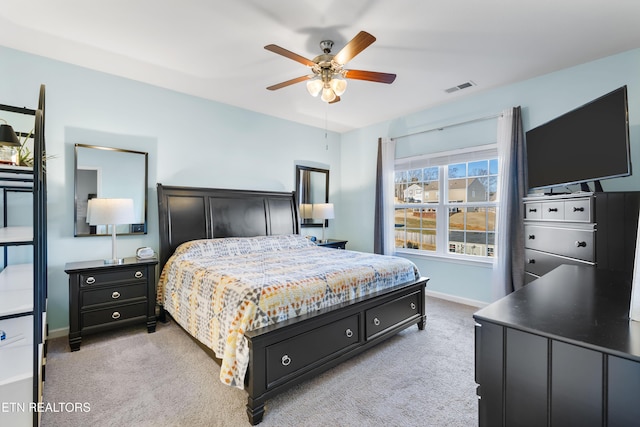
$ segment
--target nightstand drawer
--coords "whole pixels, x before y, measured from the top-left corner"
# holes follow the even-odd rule
[[[139,281],[143,282],[147,280],[147,269],[143,267],[139,268],[131,268],[103,271],[94,271],[86,273],[82,273],[79,275],[81,287],[89,286],[104,285],[117,283],[125,281]]]
[[[101,325],[118,322],[139,317],[146,317],[146,302],[141,302],[139,303],[122,305],[105,309],[86,311],[81,314],[83,328],[99,325]]]
[[[82,300],[81,305],[83,309],[92,305],[108,303],[114,303],[136,298],[146,298],[147,290],[147,283],[137,283],[137,284],[113,286],[111,287],[84,291],[81,295]]]

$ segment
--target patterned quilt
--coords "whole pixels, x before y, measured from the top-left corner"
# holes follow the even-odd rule
[[[198,240],[185,243],[176,250],[163,269],[158,286],[158,301],[185,330],[215,352],[216,356],[222,360],[220,378],[223,383],[240,388],[244,386],[244,377],[249,361],[248,342],[244,336],[245,331],[252,330],[362,296],[399,284],[415,281],[419,276],[418,270],[412,262],[403,258],[320,247],[299,234],[263,237]]]

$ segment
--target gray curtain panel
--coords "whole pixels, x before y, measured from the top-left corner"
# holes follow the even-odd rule
[[[512,171],[510,179],[513,184],[511,188],[512,192],[508,198],[506,208],[509,213],[508,222],[502,229],[508,233],[510,248],[505,248],[510,257],[511,269],[511,280],[506,282],[506,294],[524,287],[525,242],[524,237],[524,211],[523,198],[527,195],[526,182],[525,149],[525,140],[522,122],[521,106],[513,108],[511,152]]]
[[[385,245],[384,215],[383,182],[382,150],[382,140],[380,137],[378,140],[377,167],[376,172],[376,189],[374,213],[374,254],[383,254]]]

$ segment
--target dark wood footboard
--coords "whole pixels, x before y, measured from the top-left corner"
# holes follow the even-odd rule
[[[314,377],[373,346],[408,327],[417,324],[420,330],[424,329],[426,321],[425,302],[425,289],[428,278],[422,278],[416,282],[395,287],[373,295],[348,302],[332,308],[246,333],[250,348],[250,360],[244,387],[248,393],[247,412],[250,423],[255,425],[261,422],[264,414],[264,405],[269,398],[301,382]]]

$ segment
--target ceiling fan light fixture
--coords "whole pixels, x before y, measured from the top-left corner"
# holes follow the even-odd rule
[[[331,79],[330,85],[334,92],[337,96],[341,96],[346,91],[347,85],[347,81],[344,79],[335,77]]]
[[[312,79],[307,82],[307,89],[310,95],[314,96],[312,97],[316,97],[319,95],[323,88],[323,83],[320,79],[316,78]]]
[[[352,39],[335,55],[331,53],[333,42],[329,40],[323,40],[320,44],[323,53],[311,60],[274,44],[265,45],[265,49],[300,63],[311,69],[313,74],[292,79],[267,87],[268,90],[277,90],[306,80],[307,91],[316,98],[322,91],[321,98],[324,102],[331,103],[339,102],[347,87],[347,79],[351,79],[390,84],[395,80],[397,75],[393,74],[362,70],[353,70],[344,68],[348,62],[374,42],[376,38],[365,31],[361,31]]]
[[[322,94],[321,99],[325,102],[329,103],[335,100],[337,95],[336,94],[331,87],[326,87],[322,89]]]

